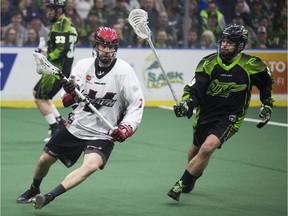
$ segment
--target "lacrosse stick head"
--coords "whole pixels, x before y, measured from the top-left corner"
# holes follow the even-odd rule
[[[56,75],[60,75],[61,78],[61,74],[62,74],[58,68],[51,64],[43,54],[38,52],[33,52],[34,58],[35,58],[36,66],[36,70],[38,74]]]
[[[134,9],[129,13],[128,20],[128,21],[133,28],[135,33],[137,34],[137,36],[143,39],[147,39],[150,38],[151,34],[151,31],[149,27],[148,26],[148,14],[145,10],[139,9]]]

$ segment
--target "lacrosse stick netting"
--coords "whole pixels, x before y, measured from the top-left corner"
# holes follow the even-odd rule
[[[59,75],[61,79],[65,79],[68,80],[58,68],[51,64],[43,54],[37,52],[33,52],[34,58],[35,58],[36,66],[37,73],[41,74],[52,75]],[[105,122],[105,124],[109,127],[110,131],[114,131],[115,129],[111,123],[98,111],[82,93],[81,93],[76,87],[75,92],[79,98],[80,97],[82,101],[86,103],[89,107],[101,120]]]
[[[61,73],[63,75],[58,68],[51,64],[43,54],[38,52],[33,52],[34,58],[35,58],[36,66],[36,70],[38,74],[56,75],[58,75],[62,78],[60,79],[66,78],[64,77],[65,76],[61,77]]]
[[[148,15],[146,11],[141,9],[135,9],[130,12],[130,13],[128,17],[128,21],[132,27],[137,36],[143,39],[147,40],[147,41],[155,56],[159,64],[162,73],[166,81],[174,99],[177,105],[178,103],[179,105],[174,89],[173,89],[168,77],[167,76],[161,63],[151,39],[151,31],[149,27],[148,26]]]

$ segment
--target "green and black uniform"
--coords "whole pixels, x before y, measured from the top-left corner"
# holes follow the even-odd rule
[[[272,88],[274,80],[269,69],[261,59],[244,53],[240,53],[234,62],[225,66],[217,52],[203,58],[199,63],[196,69],[195,76],[189,84],[185,86],[182,100],[190,98],[192,99],[191,107],[197,107],[194,123],[194,144],[199,146],[203,144],[208,135],[213,134],[217,136],[220,140],[223,143],[238,131],[243,121],[247,111],[251,97],[252,85],[256,86],[260,92],[260,99],[263,104],[273,105]]]
[[[47,59],[55,66],[60,69],[65,76],[69,77],[74,58],[75,45],[77,41],[78,35],[76,30],[69,18],[68,18],[63,15],[61,15],[57,21],[52,24],[47,43],[48,45]],[[38,82],[34,88],[36,92],[36,99],[52,99],[62,87],[59,78],[59,76],[55,75],[42,75],[41,79]]]

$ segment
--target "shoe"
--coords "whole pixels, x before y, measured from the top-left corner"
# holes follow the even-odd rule
[[[181,180],[177,181],[173,187],[167,194],[168,196],[177,201],[179,201],[180,197],[180,196],[182,192],[183,186],[184,188],[183,182],[184,181]]]
[[[197,179],[198,179],[202,176],[202,172],[198,177],[194,179],[192,184],[190,185],[185,185],[182,190],[182,193],[189,193],[193,190]]]
[[[59,128],[59,123],[57,122],[52,125],[50,125],[50,127],[48,131],[48,137],[45,138],[44,141],[46,143],[50,140],[52,136],[56,133]]]
[[[32,202],[32,198],[36,196],[38,194],[40,194],[40,190],[37,188],[35,188],[32,184],[30,188],[31,189],[29,189],[17,198],[16,203],[23,204],[27,203],[31,203]]]
[[[194,182],[190,185],[184,186],[182,190],[182,193],[190,193],[194,188],[195,182],[197,181],[192,181]]]
[[[41,194],[39,194],[35,196],[32,200],[35,209],[40,209],[47,205],[49,203],[53,200],[54,200],[54,198],[51,194],[47,194],[43,195]]]
[[[57,123],[58,121],[59,126],[64,125],[66,122],[66,120],[61,116],[57,117],[56,116]]]

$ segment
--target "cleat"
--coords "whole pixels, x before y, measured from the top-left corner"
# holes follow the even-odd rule
[[[32,198],[36,196],[38,194],[40,194],[40,190],[36,188],[32,185],[31,185],[30,189],[29,189],[17,198],[16,203],[23,204],[27,203],[31,203],[32,202]]]
[[[180,196],[182,192],[183,186],[184,188],[183,182],[184,181],[181,180],[177,181],[173,187],[167,194],[168,196],[177,201],[179,201],[180,197]]]
[[[36,209],[40,209],[42,208],[52,201],[54,198],[51,194],[47,194],[43,195],[41,194],[36,195],[34,198],[32,198],[33,205],[34,203],[34,208]]]
[[[195,181],[194,181],[192,185],[188,186],[184,186],[182,190],[182,193],[189,193],[194,189]]]
[[[54,134],[56,133],[59,128],[59,123],[57,123],[59,122],[55,123],[52,125],[50,125],[50,127],[48,131],[48,137],[44,139],[45,144],[46,143],[49,142],[49,141]]]
[[[56,119],[59,125],[60,126],[64,125],[66,122],[66,120],[61,116],[59,117],[56,118]]]

